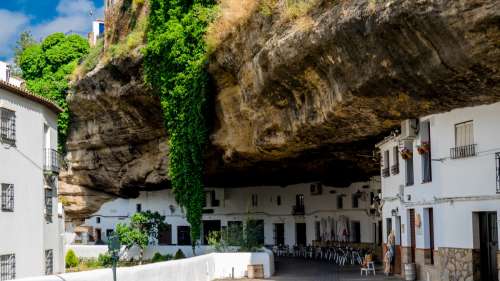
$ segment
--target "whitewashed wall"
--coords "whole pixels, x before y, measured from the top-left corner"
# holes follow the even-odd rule
[[[122,268],[118,268],[117,273],[117,279],[121,281],[166,281],[208,281],[221,278],[226,278],[231,276],[234,269],[234,278],[241,278],[245,277],[248,265],[255,264],[262,264],[264,267],[264,274],[267,279],[274,274],[274,262],[272,253],[266,252],[261,253],[215,253],[183,259],[132,267]],[[62,274],[58,276],[48,276],[33,278],[21,279],[21,281],[58,281],[62,280],[71,281],[113,281],[111,268],[84,272]]]
[[[392,217],[391,209],[399,208],[403,225],[403,246],[410,246],[408,209],[414,208],[416,213],[422,217],[424,227],[416,232],[416,248],[429,248],[428,221],[424,209],[432,206],[434,214],[435,248],[441,247],[460,248],[475,248],[473,225],[473,212],[496,211],[500,221],[500,195],[496,193],[496,172],[495,153],[500,151],[500,103],[495,104],[458,109],[449,112],[422,117],[420,121],[429,120],[431,127],[432,171],[432,183],[421,183],[422,174],[421,159],[415,148],[420,142],[418,137],[414,143],[414,155],[413,159],[415,185],[408,187],[404,187],[404,202],[395,197],[401,185],[405,185],[403,161],[400,157],[400,175],[382,178],[382,191],[384,199],[383,219]],[[473,120],[474,136],[474,141],[477,145],[477,156],[460,159],[450,159],[450,148],[455,147],[455,124]],[[388,149],[392,152],[392,147],[398,144],[398,137],[381,145],[381,152]],[[393,229],[396,221],[393,217]],[[410,195],[412,200],[407,200]],[[392,166],[392,154],[390,158]]]
[[[57,147],[57,119],[56,114],[39,104],[2,89],[0,89],[0,106],[15,111],[16,115],[16,147],[0,144],[0,183],[14,184],[15,196],[14,212],[5,212],[0,210],[0,251],[0,255],[14,253],[16,257],[16,277],[23,277],[45,274],[44,250],[53,249],[54,253],[54,272],[64,271],[64,261],[60,260],[62,250],[60,241],[61,237],[58,233],[59,225],[57,207],[57,198],[53,197],[53,223],[47,225],[44,218],[44,190],[43,165],[44,123],[49,126],[52,139],[51,147]]]
[[[346,188],[339,188],[323,186],[323,193],[319,195],[311,195],[309,183],[300,184],[283,187],[273,186],[238,188],[207,188],[216,190],[216,199],[220,200],[220,207],[213,207],[214,214],[203,214],[203,220],[220,220],[222,226],[226,226],[228,221],[245,221],[247,217],[253,219],[264,220],[264,226],[265,244],[270,245],[274,243],[273,228],[273,223],[285,223],[285,244],[295,245],[295,222],[306,222],[307,242],[311,243],[315,238],[315,222],[325,218],[332,218],[336,220],[341,216],[346,216],[352,221],[359,221],[361,225],[361,242],[372,243],[375,238],[374,225],[378,218],[370,218],[367,214],[367,210],[370,206],[369,192],[377,193],[380,188],[379,178],[377,177],[368,182],[357,182]],[[137,199],[118,199],[104,204],[99,211],[85,221],[84,225],[102,229],[103,239],[106,240],[105,234],[108,229],[113,230],[117,223],[128,222],[130,216],[136,212],[136,205],[141,204],[143,210],[157,211],[166,217],[166,222],[172,225],[172,243],[177,245],[177,226],[189,225],[181,209],[176,203],[170,190],[150,192],[142,192]],[[305,216],[292,216],[292,208],[297,194],[304,194]],[[359,200],[359,208],[352,208],[352,194],[358,191],[364,192],[365,196]],[[336,199],[339,194],[345,194],[343,208],[338,210]],[[258,194],[258,206],[252,207],[251,201],[252,194]],[[277,206],[277,196],[281,196],[281,205]],[[96,222],[99,217],[100,223]]]

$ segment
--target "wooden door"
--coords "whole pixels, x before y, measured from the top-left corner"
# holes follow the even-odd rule
[[[497,216],[496,212],[482,212],[479,214],[480,230],[479,236],[480,238],[480,268],[481,280],[498,280],[497,261],[498,240],[497,227]]]
[[[414,209],[410,209],[409,211],[410,217],[410,226],[411,246],[411,251],[410,262],[413,263],[415,262],[416,241],[415,222],[415,211]]]

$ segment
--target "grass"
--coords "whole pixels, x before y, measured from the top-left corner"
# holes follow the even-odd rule
[[[319,0],[286,0],[285,18],[290,19],[296,19],[306,15],[309,12],[321,1]]]

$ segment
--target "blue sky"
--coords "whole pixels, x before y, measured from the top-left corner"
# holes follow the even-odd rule
[[[36,39],[39,40],[55,32],[73,32],[85,35],[90,31],[92,20],[103,17],[103,4],[104,0],[0,0],[0,41],[0,60],[5,61],[12,61],[12,50],[19,35],[23,31],[30,30]]]

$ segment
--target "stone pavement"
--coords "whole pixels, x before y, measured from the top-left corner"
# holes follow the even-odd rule
[[[387,277],[382,273],[382,268],[377,268],[377,276],[360,276],[360,266],[351,266],[339,267],[327,262],[312,260],[307,260],[291,258],[276,257],[276,274],[272,278],[267,280],[274,281],[355,281],[370,280],[375,281],[388,280],[401,281],[402,279],[393,276]],[[249,279],[244,279],[249,281]]]

